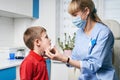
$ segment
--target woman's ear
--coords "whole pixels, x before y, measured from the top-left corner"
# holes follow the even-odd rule
[[[90,11],[91,10],[87,7],[86,7],[83,12],[84,12],[83,16],[84,15],[83,19],[87,19],[89,15]]]
[[[89,15],[90,11],[90,10],[87,6],[85,9],[85,14],[88,15]]]

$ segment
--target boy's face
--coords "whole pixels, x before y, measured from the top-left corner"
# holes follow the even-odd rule
[[[51,41],[48,36],[46,32],[43,32],[41,39],[41,48],[44,50],[49,49],[51,45]]]

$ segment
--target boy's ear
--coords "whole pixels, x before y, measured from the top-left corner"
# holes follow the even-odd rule
[[[41,41],[42,40],[36,39],[35,40],[35,44],[40,47]]]

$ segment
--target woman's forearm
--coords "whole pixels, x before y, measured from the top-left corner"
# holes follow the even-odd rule
[[[70,64],[70,65],[75,67],[79,69],[80,69],[80,61],[74,60],[73,60],[68,57],[67,56],[62,56],[61,61],[65,63],[67,63],[68,60],[68,58],[70,59],[69,60],[68,64]]]

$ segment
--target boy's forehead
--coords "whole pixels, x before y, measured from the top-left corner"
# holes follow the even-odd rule
[[[44,32],[43,31],[42,36],[46,36],[47,34],[48,33]]]

